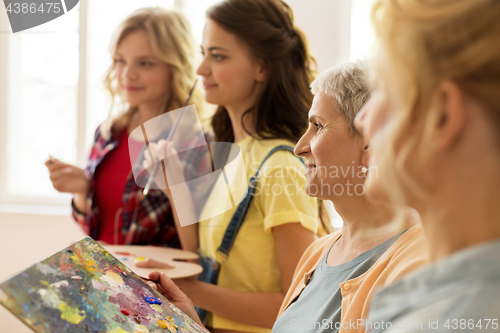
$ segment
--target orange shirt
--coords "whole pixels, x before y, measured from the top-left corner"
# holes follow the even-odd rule
[[[421,225],[416,225],[405,232],[377,261],[369,270],[357,278],[346,281],[340,284],[342,297],[341,322],[339,333],[350,332],[364,332],[364,326],[358,324],[358,319],[366,319],[371,298],[377,289],[390,284],[399,278],[425,264],[429,261],[427,241]],[[337,232],[319,239],[309,246],[301,258],[295,271],[292,283],[286,295],[278,316],[284,311],[306,286],[312,274],[335,241],[341,236],[341,232]]]

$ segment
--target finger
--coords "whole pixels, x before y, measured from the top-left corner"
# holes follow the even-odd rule
[[[152,164],[158,161],[158,151],[157,144],[154,142],[150,142],[152,143],[149,143],[148,149],[144,151],[145,159],[150,163],[148,164]]]
[[[160,282],[160,277],[161,273],[157,271],[154,271],[148,274],[150,275],[148,276],[150,280],[156,281]]]
[[[160,281],[161,285],[168,293],[173,299],[188,299],[187,295],[183,292],[181,290],[165,273],[161,273],[160,276]]]
[[[56,158],[52,157],[54,156],[49,155],[49,160],[53,162],[62,162]]]
[[[167,142],[163,139],[159,140],[157,143],[156,149],[157,148],[156,152],[156,156],[159,160],[163,160],[167,156],[166,147]]]
[[[157,284],[151,281],[147,281],[147,284],[152,288],[156,290],[158,290],[157,285]]]
[[[55,162],[60,162],[60,161],[53,157],[49,155],[49,158],[45,161],[45,165],[47,166],[53,164],[57,163]]]
[[[61,162],[54,162],[56,163],[51,163],[47,164],[47,163],[45,164],[49,170],[49,172],[51,172],[65,168],[69,166],[68,164]]]
[[[65,188],[66,182],[62,181],[54,181],[56,182],[52,182],[53,188],[59,192],[62,193],[68,193],[71,191],[68,191],[66,187]]]
[[[50,176],[49,176],[52,181],[56,180],[63,177],[70,179],[74,177],[72,168],[70,167],[65,167],[67,168],[63,168],[50,172]]]
[[[49,177],[52,182],[55,182],[60,181],[64,179],[68,180],[68,174],[65,172],[61,170],[59,170],[57,171],[52,173],[51,172]]]
[[[173,155],[177,154],[176,150],[174,148],[174,144],[171,140],[166,146],[166,150],[169,156],[172,155]]]
[[[155,289],[163,295],[168,298],[168,295],[166,291],[161,287],[160,282],[160,272],[156,271],[152,271],[148,276],[149,279],[154,281],[149,281],[157,286],[156,287]]]

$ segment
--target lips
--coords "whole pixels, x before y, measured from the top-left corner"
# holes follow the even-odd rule
[[[206,90],[213,88],[217,86],[216,84],[203,83],[203,88]]]
[[[305,165],[307,169],[305,173],[306,176],[308,174],[316,168],[316,165],[308,163],[305,163]]]
[[[126,90],[130,92],[135,92],[143,89],[141,87],[127,86],[126,85]]]

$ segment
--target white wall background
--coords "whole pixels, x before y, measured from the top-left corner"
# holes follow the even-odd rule
[[[351,0],[313,0],[309,1],[301,0],[288,0],[287,2],[293,10],[295,17],[295,24],[304,31],[308,39],[311,51],[313,55],[317,60],[319,73],[320,72],[336,64],[349,60],[350,56],[350,36],[351,14]]]

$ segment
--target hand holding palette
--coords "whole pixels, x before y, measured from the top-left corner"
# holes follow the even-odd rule
[[[164,297],[148,285],[118,260],[88,236],[78,242],[34,265],[17,275],[0,284],[0,303],[36,332],[44,333],[69,332],[73,333],[86,332],[111,332],[115,333],[130,332],[162,332],[166,333],[185,332],[208,332],[183,313]]]

